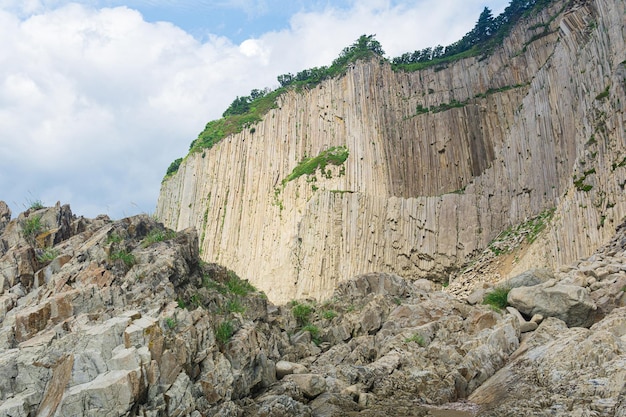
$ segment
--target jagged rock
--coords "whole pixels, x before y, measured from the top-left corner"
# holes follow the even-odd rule
[[[0,200],[0,234],[2,234],[6,226],[9,222],[11,219],[11,212],[8,206],[5,202]],[[1,250],[0,253],[2,253]]]
[[[594,323],[596,306],[585,289],[581,287],[571,285],[555,284],[553,280],[544,284],[528,287],[520,287],[512,289],[508,295],[507,302],[522,313],[530,317],[536,314],[540,314],[545,317],[555,317],[564,321],[571,327],[577,326],[588,327]]]
[[[542,415],[567,416],[597,415],[610,416],[619,415],[624,405],[623,393],[626,388],[625,348],[622,338],[626,327],[612,325],[616,321],[623,323],[626,316],[626,309],[615,310],[602,321],[589,329],[579,328],[566,328],[565,323],[552,317],[547,318],[520,348],[514,359],[473,393],[468,399],[482,406],[479,415],[488,417],[506,415],[526,415],[534,409]]]

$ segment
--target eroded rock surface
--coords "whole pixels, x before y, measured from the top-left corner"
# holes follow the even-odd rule
[[[599,306],[591,328],[571,327],[556,317],[528,321],[514,314],[493,310],[482,304],[471,305],[452,295],[389,273],[359,275],[342,283],[327,301],[300,300],[276,307],[266,297],[226,268],[200,261],[197,235],[192,229],[174,233],[145,215],[114,221],[107,218],[88,219],[74,216],[67,206],[55,206],[19,216],[7,224],[0,241],[15,243],[5,251],[0,264],[4,275],[0,306],[0,416],[258,416],[372,416],[376,415],[427,416],[434,407],[465,410],[468,415],[623,415],[625,386],[626,278],[626,225],[618,229],[616,237],[594,255],[553,274],[559,285],[580,285]],[[32,236],[24,236],[23,219],[35,215],[47,219],[44,227]],[[16,279],[15,275],[28,270],[34,281]],[[51,230],[63,230],[59,239],[47,239]],[[534,330],[523,325],[542,323]]]

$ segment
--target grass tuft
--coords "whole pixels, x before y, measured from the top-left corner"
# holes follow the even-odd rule
[[[230,340],[234,333],[234,327],[232,321],[227,320],[220,323],[217,327],[215,331],[215,335],[216,339],[220,344],[225,345]]]
[[[507,299],[510,288],[504,287],[496,287],[493,291],[485,295],[483,300],[483,304],[491,306],[500,310],[504,309],[508,304]]]

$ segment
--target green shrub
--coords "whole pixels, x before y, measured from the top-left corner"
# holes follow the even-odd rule
[[[227,320],[220,323],[217,327],[215,331],[215,336],[217,341],[222,345],[226,344],[230,340],[234,333],[234,327],[232,321]]]
[[[169,176],[170,176],[177,172],[183,160],[183,158],[178,158],[170,164],[166,172],[166,177]]]
[[[320,334],[320,330],[317,326],[310,324],[306,324],[308,325],[303,326],[301,330],[309,332],[311,336],[312,341],[318,346],[321,342],[320,337],[319,339]]]
[[[177,321],[176,319],[172,317],[169,317],[165,319],[165,325],[170,329],[174,329],[177,325]]]
[[[503,287],[496,287],[492,291],[485,295],[483,302],[483,304],[491,306],[499,310],[503,309],[508,305],[507,300],[508,294],[511,288]]]
[[[133,254],[124,249],[120,249],[115,251],[111,253],[109,257],[111,261],[121,260],[128,269],[135,265],[136,260]]]
[[[49,262],[53,260],[59,255],[59,251],[55,249],[51,248],[44,248],[42,252],[38,255],[37,256],[37,260],[41,263],[45,263]]]
[[[42,221],[42,215],[36,215],[26,218],[21,224],[23,237],[27,240],[34,241],[34,238],[41,233],[46,229]]]
[[[292,313],[300,325],[303,326],[309,324],[311,314],[313,313],[314,307],[308,304],[301,304],[297,302],[292,302]]]

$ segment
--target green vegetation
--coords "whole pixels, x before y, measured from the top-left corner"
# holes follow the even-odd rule
[[[109,259],[114,262],[118,260],[122,261],[124,265],[128,268],[132,268],[132,266],[136,264],[136,260],[133,254],[129,252],[125,249],[122,249],[111,252]]]
[[[335,311],[331,310],[326,310],[322,312],[322,317],[327,320],[331,320],[337,317],[337,313]]]
[[[432,113],[436,113],[445,111],[454,108],[459,108],[463,107],[468,104],[469,100],[470,99],[460,102],[454,98],[451,102],[447,103],[443,103],[437,106],[431,107],[430,110]]]
[[[483,304],[488,305],[498,310],[502,310],[508,305],[507,300],[508,294],[511,289],[504,287],[495,287],[493,291],[486,294],[483,300]]]
[[[29,209],[32,210],[37,210],[45,208],[45,207],[43,203],[40,199],[36,199],[29,202]]]
[[[426,342],[423,336],[418,333],[414,333],[411,337],[405,339],[405,343],[417,343],[419,346],[424,347],[426,346]]]
[[[255,98],[247,103],[245,112],[239,113],[244,108],[237,106],[231,109],[235,103],[233,103],[225,113],[223,118],[209,122],[203,131],[199,134],[198,138],[191,143],[190,152],[196,152],[205,149],[209,149],[227,136],[238,133],[262,120],[263,116],[268,113],[271,109],[276,108],[276,99],[287,90],[280,88],[274,91]],[[234,101],[242,100],[239,98]]]
[[[584,183],[584,182],[589,175],[595,174],[595,170],[596,169],[592,168],[591,169],[584,171],[582,176],[579,179],[575,174],[573,181],[575,188],[580,191],[586,192],[590,191],[593,187],[592,185]]]
[[[152,229],[146,236],[142,241],[141,246],[145,248],[150,246],[155,243],[171,239],[176,236],[176,232],[170,230]]]
[[[479,17],[473,29],[460,40],[445,47],[439,45],[408,53],[392,59],[392,68],[397,71],[414,71],[433,66],[436,70],[445,68],[450,63],[465,58],[477,56],[484,58],[493,52],[496,47],[500,46],[515,24],[521,18],[537,13],[554,1],[552,0],[511,0],[509,6],[498,16],[494,18],[490,9],[485,7]],[[540,25],[535,28],[544,30],[534,35],[529,43],[534,41],[548,34],[548,25]]]
[[[310,88],[314,87],[323,81],[329,79],[343,75],[346,71],[349,64],[361,60],[384,56],[384,52],[381,45],[374,37],[376,35],[361,35],[357,41],[350,46],[343,49],[338,58],[334,60],[330,67],[325,66],[304,70],[294,75],[289,73],[278,76],[278,81],[284,89],[284,87],[293,86],[297,88]]]
[[[169,317],[165,319],[165,323],[166,327],[170,329],[174,329],[177,325],[177,321],[176,319],[172,317]]]
[[[229,300],[227,304],[227,308],[228,312],[233,313],[244,313],[245,311],[245,307],[236,299],[232,300]]]
[[[541,213],[525,222],[513,227],[509,227],[498,235],[487,247],[497,256],[511,252],[516,247],[521,243],[523,236],[528,243],[533,243],[541,232],[552,218],[556,209],[552,208],[542,211]]]
[[[215,330],[215,335],[216,339],[220,344],[225,345],[230,340],[234,333],[234,327],[232,321],[227,320],[220,323]]]
[[[222,284],[211,279],[208,275],[204,275],[203,278],[203,283],[204,287],[210,290],[214,290],[223,295],[227,294],[228,290],[225,285]]]
[[[331,164],[337,166],[342,165],[347,159],[349,155],[348,149],[344,146],[335,146],[321,152],[315,157],[311,158],[305,157],[282,182],[283,186],[287,183],[296,179],[303,175],[312,175],[319,169],[323,174],[327,165]]]
[[[618,167],[622,167],[626,166],[626,155],[620,162],[616,162],[612,164],[612,170],[614,170],[618,168]]]
[[[299,303],[296,301],[292,301],[292,313],[298,322],[300,326],[304,326],[309,324],[311,316],[315,308],[309,304]]]
[[[42,215],[34,215],[27,218],[21,222],[22,235],[28,242],[34,243],[35,237],[44,232],[47,228],[42,221]]]
[[[183,158],[179,158],[177,159],[171,163],[166,172],[166,178],[172,175],[177,172],[183,160]]]
[[[252,292],[256,292],[258,290],[246,280],[243,280],[239,277],[232,271],[228,272],[229,279],[226,284],[226,288],[233,294],[241,296],[245,296]]]
[[[39,263],[45,263],[49,262],[53,260],[59,255],[59,251],[55,249],[51,248],[44,248],[42,252],[36,256]]]
[[[253,135],[256,131],[255,125],[272,109],[277,107],[277,98],[291,88],[296,90],[313,88],[325,80],[342,76],[351,64],[359,60],[378,59],[383,61],[384,51],[374,35],[363,34],[351,45],[343,49],[331,65],[306,69],[295,74],[288,73],[277,76],[280,87],[273,91],[266,89],[253,89],[248,96],[236,97],[223,114],[221,119],[209,122],[190,146],[190,153],[201,151],[205,152],[227,136],[239,133],[246,129]],[[397,71],[414,71],[433,66],[436,71],[446,68],[449,63],[465,58],[477,56],[484,58],[500,45],[519,19],[537,13],[554,1],[552,0],[511,0],[509,5],[498,17],[493,17],[491,10],[485,7],[479,17],[475,27],[460,40],[445,47],[440,45],[405,54],[391,60],[393,69]],[[416,114],[441,111],[464,106],[466,102],[453,101],[430,109],[417,105]],[[536,33],[528,43],[549,34],[549,24],[538,24],[534,30],[543,29],[542,33]],[[178,158],[168,167],[164,180],[176,172],[184,158]]]
[[[118,243],[122,242],[123,238],[118,234],[114,232],[107,237],[107,241],[106,242],[107,244]]]
[[[304,331],[308,331],[310,334],[313,342],[317,345],[321,344],[320,335],[320,330],[317,326],[310,324],[306,324],[308,325],[303,326],[301,330]]]
[[[524,224],[529,230],[526,236],[527,243],[533,243],[536,239],[540,233],[540,232],[544,230],[547,224],[552,218],[555,212],[555,208],[545,210]]]
[[[609,95],[609,93],[610,85],[607,85],[604,91],[599,94],[594,98],[597,100],[601,100],[608,97]]]

